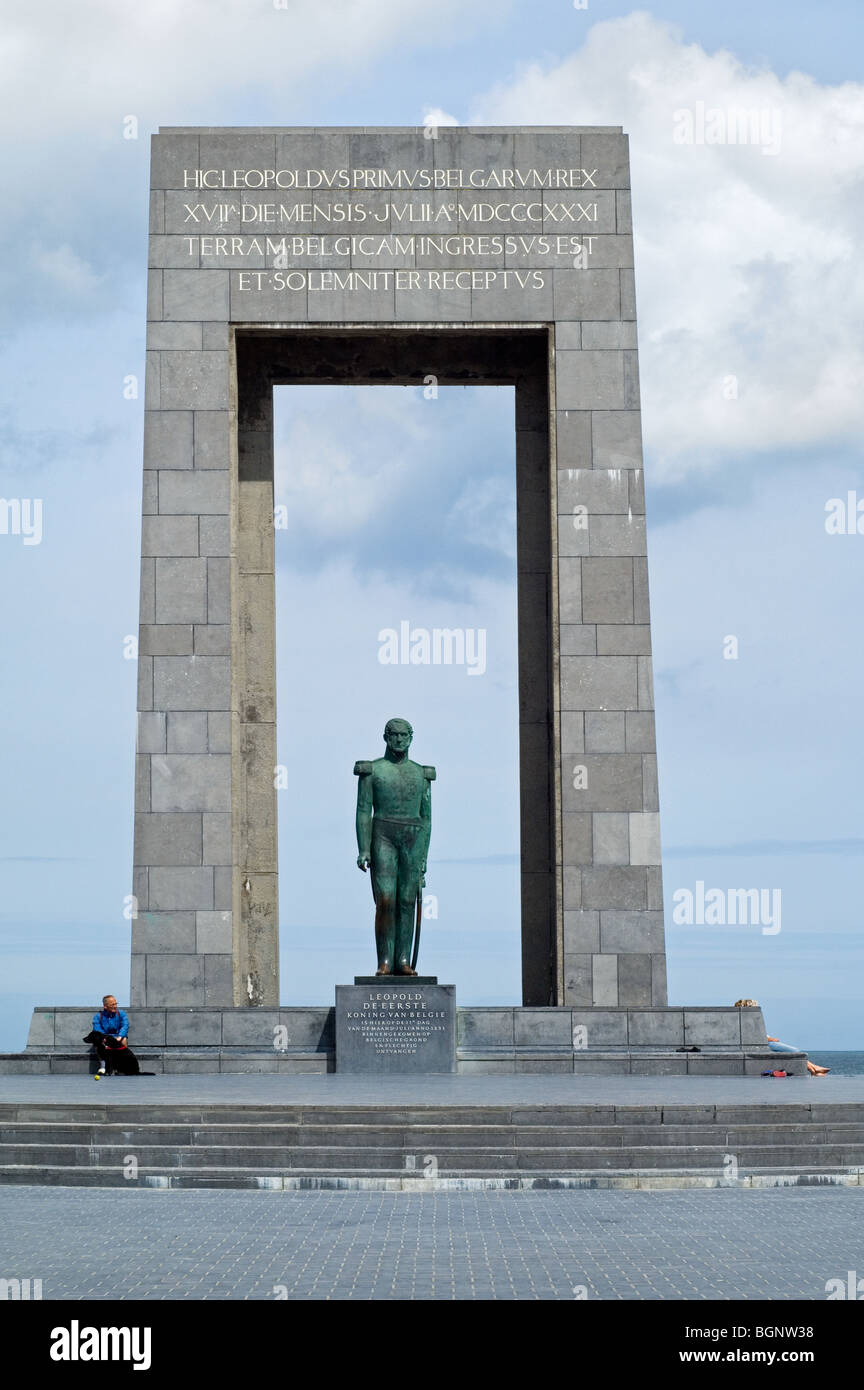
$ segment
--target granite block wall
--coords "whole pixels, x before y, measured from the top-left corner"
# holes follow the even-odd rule
[[[665,1005],[666,993],[628,144],[619,128],[581,127],[458,129],[165,129],[153,138],[143,503],[132,999],[137,1006],[275,1006],[279,1003],[273,630],[272,431],[265,392],[246,388],[237,370],[239,338],[257,332],[275,344],[287,333],[426,332],[545,334],[546,379],[516,389],[520,469],[520,614],[548,610],[541,654],[519,664],[523,717],[523,920],[546,914],[546,936],[526,931],[525,1003],[609,1008]],[[536,706],[530,670],[548,687]],[[512,380],[504,365],[477,380]],[[534,623],[521,627],[521,642],[537,641]]]

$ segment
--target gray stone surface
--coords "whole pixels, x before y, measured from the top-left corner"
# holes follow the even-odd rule
[[[681,1043],[681,1009],[659,1008],[654,974],[657,952],[651,952],[650,915],[637,915],[632,942],[624,913],[565,912],[565,972],[576,1003],[603,1003],[601,1009],[475,1007],[457,1010],[457,1068],[463,1074],[560,1071],[590,1075],[670,1071],[689,1074],[754,1075],[777,1064],[768,1048],[760,1009],[714,1008],[688,1009]],[[149,1067],[160,1073],[315,1069],[321,1073],[332,1069],[335,1010],[324,1007],[284,1007],[274,1010],[211,1007],[231,1001],[228,946],[231,912],[176,910],[140,912],[133,946],[135,967],[144,974],[158,956],[161,979],[173,954],[181,996],[170,1009],[132,1008],[132,1041],[169,1046],[146,1056]],[[89,1029],[87,1010],[65,1007],[34,1010],[27,1054],[0,1056],[0,1075],[32,1073],[32,1053],[40,1054],[42,1071],[80,1075],[86,1063],[77,1038]],[[641,942],[637,978],[647,961],[656,1000],[650,1008],[626,1008],[626,954]],[[625,954],[600,950],[601,922],[624,937]],[[803,1054],[784,1055],[784,1066],[797,1076],[805,1071]],[[198,1026],[213,1051],[204,1055],[188,1051],[199,1045]],[[196,958],[204,959],[203,975],[189,966]],[[685,1043],[692,1050],[683,1058],[672,1054]]]
[[[592,955],[600,950],[599,919],[599,912],[581,909],[577,911],[564,911],[564,949],[566,955]]]
[[[600,710],[624,710],[637,708],[638,693],[636,661],[628,657],[561,657],[562,706],[567,709]]]
[[[228,952],[226,932],[202,921],[195,941],[208,965],[177,984],[196,1003],[242,997],[246,979],[261,981],[256,1003],[277,1002],[278,875],[272,766],[275,756],[274,581],[269,368],[244,378],[242,324],[370,323],[399,330],[421,320],[448,330],[458,323],[499,323],[518,355],[526,335],[511,326],[551,325],[555,418],[549,417],[545,345],[540,368],[516,380],[522,726],[521,776],[526,806],[550,806],[560,779],[561,803],[550,807],[564,854],[557,884],[548,828],[523,812],[524,998],[535,1004],[665,1000],[662,938],[638,916],[659,909],[659,845],[628,154],[627,137],[616,127],[443,129],[431,140],[418,130],[168,129],[153,137],[140,623],[136,883],[156,912],[236,913]],[[533,241],[482,261],[482,272],[450,248],[329,258],[318,252],[289,265],[303,286],[283,289],[271,250],[243,258],[212,242],[187,244],[189,203],[209,210],[194,233],[260,233],[239,216],[266,196],[259,188],[193,188],[198,171],[282,168],[436,169],[447,182],[435,191],[353,188],[343,199],[407,206],[462,204],[456,234],[512,234],[514,208],[533,204],[526,233],[564,239],[544,256]],[[527,167],[589,170],[585,186],[522,188],[457,188],[448,169],[519,170]],[[158,1003],[171,951],[155,949],[153,970],[136,937],[135,1001]],[[633,934],[623,966],[602,932],[571,916],[581,910],[626,914]],[[591,235],[591,253],[577,269],[570,240]],[[559,691],[552,691],[548,671],[553,645],[561,652]],[[320,220],[291,226],[292,235],[333,231]],[[471,207],[484,201],[494,208],[490,224],[474,220]],[[577,754],[587,770],[587,786],[573,785]],[[250,895],[239,893],[248,864],[255,864]],[[298,190],[281,190],[280,202],[298,201]],[[558,496],[548,497],[551,462]],[[384,231],[406,230],[392,215]]]
[[[229,465],[229,419],[227,411],[197,409],[194,413],[194,447],[193,454],[195,469],[227,469]]]
[[[456,1015],[454,986],[407,983],[395,977],[378,985],[336,986],[336,1072],[374,1075],[448,1073],[456,1069]]]
[[[655,812],[629,813],[629,835],[631,863],[635,865],[642,864],[656,866],[661,862],[659,813]]]
[[[211,320],[224,321],[228,315],[228,277],[227,272],[207,269],[166,269],[163,278],[163,312],[166,320]],[[182,266],[184,258],[188,262],[188,254],[179,261]]]
[[[575,785],[575,778],[565,784],[563,798],[565,809],[587,812],[627,812],[641,809],[643,772],[641,755],[613,754],[600,755],[587,753],[577,756],[577,765],[585,769],[584,785]]]
[[[231,810],[230,787],[230,760],[227,755],[203,753],[199,754],[169,754],[154,758],[151,779],[152,808],[154,812],[227,812]]]
[[[194,754],[208,751],[207,732],[207,713],[202,711],[171,711],[166,715],[167,723],[166,750],[168,754]],[[162,760],[160,767],[170,771],[171,765],[166,760]]]
[[[232,915],[230,911],[211,912],[207,911],[198,911],[195,915],[195,948],[200,954],[221,953],[230,955],[233,943],[232,922]],[[254,1011],[256,1018],[259,1011]]]
[[[141,625],[139,631],[139,658],[160,655],[191,655],[193,651],[193,627],[191,623],[174,624],[166,623]]]
[[[636,866],[608,865],[593,866],[582,871],[582,900],[584,908],[602,910],[601,922],[621,912],[639,912],[647,907],[647,881],[644,869]],[[606,931],[601,928],[601,951],[610,949]]]
[[[230,702],[228,657],[194,656],[190,659],[167,657],[155,658],[153,674],[154,685],[153,697],[162,710],[228,710]],[[208,807],[217,811],[223,807]]]
[[[618,953],[618,968],[619,1002],[630,1006],[649,1006],[654,998],[651,955],[647,951],[647,945],[643,945],[643,954],[635,948],[641,943],[630,937],[626,943],[634,948],[632,952]],[[622,940],[617,931],[613,936],[613,940]]]
[[[600,623],[632,623],[634,619],[633,561],[625,557],[593,557],[582,560],[582,615],[584,621]]]
[[[597,813],[592,816],[593,828],[593,862],[595,866],[606,865],[627,866],[630,861],[629,832],[629,815],[624,812],[612,812],[608,813]],[[584,906],[592,906],[586,902]]]
[[[136,817],[136,841],[138,862],[142,865],[200,865],[202,861],[202,838],[201,815],[196,813],[165,814],[147,813]]]
[[[211,910],[213,905],[213,869],[209,867],[195,867],[151,867],[149,879],[150,891],[150,907],[155,910],[185,910],[193,909]]]
[[[185,1011],[176,1008],[166,1009],[166,1042],[173,1046],[218,1046],[222,1040],[222,1013],[216,1010],[192,1009]]]
[[[150,953],[163,954],[173,952],[188,954],[196,952],[195,912],[178,910],[174,911],[149,911],[140,913],[136,921],[132,947],[134,953],[146,955]],[[148,1011],[136,1011],[135,1020],[136,1039],[142,1019],[148,1017]]]
[[[486,1008],[482,1009],[457,1009],[457,1045],[475,1049],[494,1047],[511,1048],[515,1046],[515,1017],[513,1009],[503,1009]]]
[[[684,1010],[685,1042],[711,1043],[721,1045],[737,1045],[741,1036],[741,1011],[736,1010],[734,1013],[710,1012],[688,1009]]]
[[[198,556],[198,533],[197,518],[182,516],[153,516],[145,515],[142,520],[142,555],[146,557],[183,557]],[[144,616],[144,607],[142,603],[142,621],[156,622],[155,601],[155,581],[154,577],[154,606],[148,617]],[[159,622],[171,621],[160,616]],[[163,577],[168,574],[164,570]]]
[[[19,1188],[0,1193],[7,1265],[43,1278],[43,1298],[85,1303],[167,1299],[194,1305],[198,1300],[385,1301],[575,1301],[683,1301],[822,1301],[827,1279],[858,1267],[862,1190],[636,1192],[458,1192],[434,1194],[427,1188],[401,1194],[396,1207],[391,1192],[282,1193],[277,1202],[266,1192],[178,1192]],[[125,1259],[106,1270],[103,1231],[122,1229]],[[779,1310],[765,1322],[784,1321]]]
[[[144,437],[144,469],[168,469],[173,470],[191,468],[193,464],[193,416],[191,411],[178,411],[157,410],[145,412]]]
[[[145,1100],[136,1088],[134,1104],[198,1106],[249,1105],[262,1108],[301,1105],[389,1106],[564,1105],[603,1107],[612,1121],[615,1107],[640,1107],[643,1123],[659,1124],[665,1106],[685,1107],[692,1122],[706,1106],[715,1108],[711,1117],[728,1124],[741,1124],[758,1113],[763,1123],[772,1117],[781,1121],[790,1111],[796,1119],[826,1123],[837,1118],[839,1106],[864,1106],[864,1076],[793,1077],[779,1082],[759,1077],[706,1076],[682,1078],[516,1076],[474,1076],[370,1077],[336,1074],[323,1077],[158,1077],[149,1079]],[[12,1106],[129,1106],[131,1092],[120,1084],[95,1091],[91,1077],[78,1075],[69,1078],[0,1076],[0,1104]],[[89,1032],[93,1009],[56,1010],[58,1017],[69,1016],[70,1041],[77,1027]],[[615,1017],[615,1011],[598,1011],[597,1017]],[[584,1019],[585,1011],[572,1010],[575,1020]]]
[[[230,656],[231,650],[231,630],[229,624],[212,624],[196,625],[193,630],[194,652],[195,656]],[[210,751],[230,751],[230,739],[228,748],[214,748],[212,736],[210,742]]]
[[[182,471],[161,470],[159,477],[159,513],[164,514],[185,514],[199,516],[227,516],[229,508],[229,490],[226,470],[192,471]]]
[[[143,755],[154,753],[164,753],[166,749],[166,715],[162,712],[140,711],[138,715],[136,753]]]
[[[142,490],[142,515],[149,515],[158,512],[158,473],[154,470],[145,469],[143,473]]]
[[[146,957],[147,984],[152,996],[172,1006],[204,1004],[204,965],[206,957],[196,954],[169,954],[149,953]],[[160,886],[160,897],[175,901],[177,905],[196,907],[207,904],[207,880],[187,879]],[[171,869],[160,870],[162,875],[171,874]],[[204,875],[209,871],[188,871]]]
[[[229,867],[232,861],[231,813],[204,813],[203,818],[203,863]]]
[[[164,352],[160,353],[160,408],[167,410],[224,410],[228,408],[228,354],[223,352]]]
[[[584,751],[590,753],[620,753],[625,751],[626,743],[626,714],[622,711],[586,711],[584,717]]]
[[[206,621],[206,561],[198,558],[156,558],[156,623],[177,623]]]

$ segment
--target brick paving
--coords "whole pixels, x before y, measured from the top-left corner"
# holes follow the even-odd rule
[[[17,1187],[0,1189],[1,1278],[41,1278],[43,1299],[76,1300],[516,1300],[825,1300],[827,1281],[864,1268],[864,1192],[861,1188],[683,1192],[270,1193]]]

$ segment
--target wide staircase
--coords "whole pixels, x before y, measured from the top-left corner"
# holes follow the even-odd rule
[[[377,1188],[615,1186],[767,1186],[790,1182],[859,1184],[864,1166],[864,1102],[820,1103],[816,1100],[772,1105],[767,1097],[760,1104],[574,1105],[553,1104],[417,1105],[392,1104],[202,1105],[168,1103],[124,1104],[7,1103],[0,1105],[0,1183],[172,1188]]]

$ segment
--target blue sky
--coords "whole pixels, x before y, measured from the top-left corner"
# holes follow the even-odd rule
[[[808,1047],[861,1047],[860,582],[864,536],[825,534],[825,502],[864,489],[861,228],[864,103],[860,10],[851,3],[625,5],[387,0],[334,0],[326,6],[223,0],[131,7],[100,0],[74,8],[53,0],[6,15],[3,75],[0,384],[0,496],[43,499],[42,543],[0,534],[4,618],[0,723],[4,794],[0,800],[0,1048],[21,1047],[34,1003],[77,1003],[127,988],[136,663],[124,658],[124,638],[137,628],[142,401],[123,394],[127,377],[143,378],[148,134],[160,124],[414,125],[436,110],[461,123],[621,123],[631,137],[670,999],[704,1004],[758,997],[774,1031]],[[429,890],[438,896],[434,967],[468,1003],[518,999],[512,439],[508,391],[442,391],[437,401],[383,388],[321,396],[285,389],[276,404],[279,453],[329,461],[296,477],[280,463],[278,486],[290,512],[316,522],[278,534],[280,761],[324,788],[303,813],[281,792],[283,999],[323,1003],[336,981],[367,967],[369,888],[353,866],[353,759],[377,754],[383,718],[400,712],[415,722],[417,758],[440,765]],[[376,634],[399,620],[488,631],[487,673],[382,667]],[[695,884],[783,889],[783,930],[674,926],[671,895]],[[699,107],[780,112],[780,148],[674,143],[675,113]],[[422,546],[381,558],[367,501],[377,487],[420,520]],[[723,660],[726,636],[738,637],[738,660]]]

